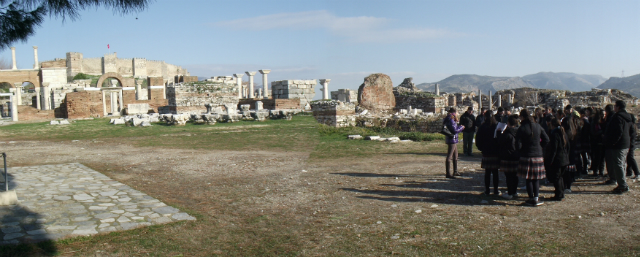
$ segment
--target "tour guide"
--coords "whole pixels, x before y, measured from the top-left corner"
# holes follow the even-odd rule
[[[448,146],[448,151],[446,159],[446,178],[454,179],[454,176],[460,176],[457,169],[458,153],[457,146],[458,142],[458,135],[465,127],[457,123],[456,110],[455,108],[450,108],[446,117],[443,122],[447,127],[453,136],[447,136],[445,141]],[[452,176],[450,169],[450,161],[453,161],[453,170],[454,172]]]

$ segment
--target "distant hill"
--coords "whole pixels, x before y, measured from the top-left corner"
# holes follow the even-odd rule
[[[479,88],[485,94],[490,90],[493,92],[500,90],[524,87],[533,87],[533,85],[523,80],[519,77],[497,77],[474,75],[465,74],[467,75],[453,75],[445,79],[435,83],[424,83],[416,85],[419,89],[432,92],[435,90],[435,84],[438,84],[441,92],[455,93],[456,92],[477,92]]]
[[[606,80],[602,76],[596,75],[586,75],[562,72],[563,73],[545,72],[541,72],[536,74],[527,75],[523,77],[498,77],[474,75],[464,74],[466,75],[453,75],[439,82],[418,84],[417,87],[423,90],[432,92],[435,88],[435,83],[439,84],[441,92],[455,93],[456,92],[477,92],[480,88],[485,95],[490,89],[493,92],[500,90],[527,87],[546,89],[556,89],[576,91],[587,91],[598,86]]]
[[[599,86],[601,84],[607,80],[599,75],[585,75],[563,72],[558,73],[550,72],[539,72],[541,73],[523,76],[522,79],[534,85],[534,87],[542,89],[555,89],[568,90],[576,92],[583,91],[588,91]]]
[[[640,74],[622,78],[618,77],[612,77],[601,84],[598,88],[603,89],[613,88],[614,89],[619,89],[625,92],[632,94],[633,96],[640,97]]]

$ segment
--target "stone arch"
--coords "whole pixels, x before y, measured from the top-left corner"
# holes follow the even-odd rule
[[[125,86],[123,82],[124,82],[124,78],[119,74],[114,72],[109,72],[104,74],[98,79],[96,87],[101,88],[105,80],[109,78],[113,78],[119,81],[120,87],[124,87]]]

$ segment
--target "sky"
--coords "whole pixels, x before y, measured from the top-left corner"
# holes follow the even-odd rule
[[[331,91],[341,88],[356,89],[370,73],[385,73],[391,77],[394,85],[400,84],[405,77],[413,77],[413,83],[436,82],[454,74],[472,74],[492,76],[521,76],[542,72],[568,72],[600,75],[606,78],[633,75],[640,73],[640,1],[434,1],[318,0],[268,1],[156,0],[145,11],[123,16],[103,8],[83,10],[77,21],[48,18],[28,41],[15,43],[18,68],[32,68],[34,62],[32,46],[38,46],[39,61],[64,58],[66,52],[81,52],[85,58],[100,57],[109,52],[116,52],[119,58],[145,58],[149,60],[162,60],[185,68],[194,76],[209,77],[270,68],[269,81],[292,79],[331,79],[329,86]],[[2,49],[0,58],[11,61],[10,49]],[[258,85],[262,82],[258,72],[255,80]],[[318,85],[315,98],[322,96]]]

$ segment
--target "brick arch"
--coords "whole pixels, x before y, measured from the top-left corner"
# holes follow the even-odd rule
[[[113,72],[109,72],[104,74],[98,79],[96,87],[99,88],[101,88],[104,81],[105,80],[108,78],[114,78],[119,81],[120,87],[124,87],[124,78],[120,75],[117,73]]]
[[[19,83],[28,82],[32,83],[36,87],[40,87],[41,75],[39,70],[2,70],[0,73],[0,77],[2,78],[0,82],[5,82],[10,84],[11,88],[15,88],[14,83]]]

